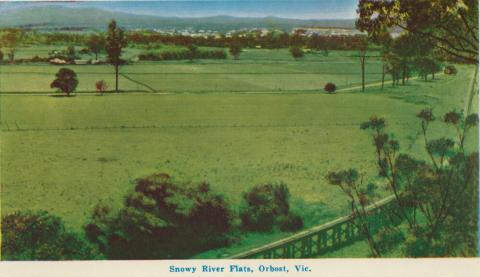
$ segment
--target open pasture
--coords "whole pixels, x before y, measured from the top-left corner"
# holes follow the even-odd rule
[[[354,52],[342,51],[332,51],[330,55],[326,57],[318,54],[309,54],[302,60],[294,61],[285,49],[278,50],[248,49],[242,55],[240,60],[206,60],[184,61],[144,62],[122,66],[120,70],[120,89],[124,91],[136,92],[140,91],[147,92],[177,93],[236,92],[303,92],[322,91],[324,86],[328,82],[334,82],[339,89],[361,84],[360,63]],[[46,64],[26,64],[22,65],[7,65],[0,67],[0,93],[50,93],[55,91],[49,86],[59,68],[66,67],[73,69],[78,75],[79,85],[76,92],[95,92],[95,81],[105,80],[111,89],[114,87],[114,71],[112,66],[106,65],[76,65],[54,66]],[[381,80],[381,64],[377,58],[370,58],[367,63],[366,74],[366,82],[377,82]],[[33,81],[21,82],[26,79]],[[373,51],[370,55],[376,55]]]
[[[325,183],[324,176],[330,170],[355,166],[371,174],[374,155],[368,135],[359,129],[359,124],[373,114],[385,117],[389,123],[389,130],[397,135],[404,150],[413,143],[412,150],[420,152],[422,147],[416,147],[418,124],[414,114],[422,108],[431,105],[439,112],[464,107],[471,70],[464,66],[457,76],[443,76],[435,82],[413,81],[405,87],[366,93],[264,95],[209,94],[199,95],[121,95],[98,96],[88,95],[71,98],[56,98],[44,96],[1,95],[2,165],[2,214],[21,209],[46,209],[65,218],[67,224],[79,228],[84,224],[92,207],[98,200],[107,199],[118,205],[136,177],[159,171],[166,172],[183,181],[206,181],[237,205],[240,201],[242,192],[256,184],[270,182],[286,182],[295,200],[307,203],[317,212],[334,217],[345,212],[347,207],[343,194]],[[446,131],[442,126],[438,126],[439,134]],[[317,222],[318,215],[309,217]]]

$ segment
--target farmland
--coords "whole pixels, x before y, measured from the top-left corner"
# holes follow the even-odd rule
[[[120,87],[123,91],[134,92],[192,93],[225,92],[301,92],[314,92],[322,88],[328,82],[334,82],[340,89],[360,84],[361,80],[359,62],[355,52],[337,52],[327,57],[319,54],[309,54],[303,61],[295,61],[289,55],[288,50],[265,50],[249,49],[244,52],[239,61],[228,60],[214,61],[210,60],[188,61],[149,62],[137,63],[121,67]],[[0,67],[0,92],[5,93],[36,93],[55,92],[49,85],[54,75],[60,67],[42,64],[28,65],[8,65]],[[113,87],[114,80],[113,67],[108,65],[68,65],[78,74],[79,84],[76,92],[95,92],[95,81],[104,80]],[[377,81],[381,79],[381,64],[377,58],[371,58],[366,70],[366,82]],[[35,54],[44,55],[47,51],[41,48],[34,52],[27,50],[19,51],[19,56],[31,57]],[[21,82],[25,79],[32,80],[28,82]],[[372,52],[372,56],[377,54]]]
[[[374,149],[367,134],[359,129],[359,124],[374,114],[387,118],[389,132],[395,133],[404,151],[423,156],[415,114],[424,107],[432,106],[437,114],[465,107],[468,88],[473,68],[459,65],[459,73],[454,76],[441,75],[434,81],[411,80],[407,86],[381,89],[377,87],[369,88],[364,94],[357,90],[330,95],[323,93],[322,88],[326,82],[335,82],[340,89],[360,84],[359,63],[352,52],[334,52],[329,57],[308,55],[304,61],[294,61],[285,50],[251,50],[244,52],[240,61],[213,61],[140,63],[121,67],[120,88],[128,93],[99,96],[82,92],[93,92],[95,81],[102,79],[113,85],[113,67],[106,65],[67,66],[79,74],[78,96],[69,98],[55,98],[43,94],[54,92],[48,87],[59,67],[50,65],[8,65],[0,67],[1,135],[2,214],[25,209],[44,209],[64,218],[68,226],[80,231],[95,204],[102,199],[118,206],[136,178],[155,172],[166,172],[181,182],[207,181],[237,207],[241,200],[241,194],[255,184],[284,182],[289,187],[295,209],[302,211],[308,227],[345,214],[348,210],[346,198],[337,188],[326,184],[324,177],[328,171],[355,167],[374,176]],[[367,67],[367,83],[379,82],[382,63],[372,58]],[[230,251],[237,251],[253,245],[265,243],[265,238],[258,236]],[[449,131],[440,126],[433,125],[439,135]],[[267,240],[281,236],[273,233]],[[206,258],[219,253],[207,253]]]

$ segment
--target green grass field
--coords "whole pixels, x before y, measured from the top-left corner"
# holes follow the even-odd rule
[[[282,182],[287,184],[292,195],[293,207],[305,216],[307,228],[348,213],[348,203],[338,188],[328,185],[324,178],[328,171],[354,167],[373,175],[374,151],[369,136],[358,127],[373,114],[386,117],[389,131],[396,134],[404,151],[423,156],[421,141],[418,136],[419,123],[414,115],[423,107],[432,106],[437,114],[464,108],[469,84],[474,69],[461,65],[456,76],[440,76],[434,81],[411,80],[407,86],[394,88],[370,88],[364,93],[357,91],[327,95],[322,90],[325,75],[338,82],[339,87],[346,78],[353,78],[343,88],[356,83],[359,65],[349,57],[341,56],[336,61],[312,62],[276,61],[255,64],[247,61],[233,62],[184,62],[150,63],[122,67],[122,73],[135,81],[122,77],[121,85],[124,90],[144,90],[137,82],[144,82],[158,91],[173,92],[187,91],[202,92],[198,94],[112,94],[101,96],[87,94],[69,98],[59,98],[42,95],[22,95],[22,92],[49,92],[48,84],[59,67],[43,65],[0,66],[0,90],[18,94],[0,94],[2,214],[25,209],[44,209],[62,217],[68,226],[78,230],[85,224],[94,205],[100,200],[106,200],[118,206],[136,178],[155,172],[166,172],[182,182],[207,181],[237,208],[243,192],[255,184]],[[289,234],[273,233],[269,234],[249,234],[238,244],[226,249],[214,250],[198,256],[212,258],[245,250]],[[89,91],[90,83],[102,78],[111,83],[112,71],[110,66],[72,66],[80,78],[80,90]],[[293,93],[281,94],[239,94],[234,91],[257,92],[275,91],[276,86],[282,86]],[[440,125],[434,125],[436,136],[450,131]],[[368,82],[379,82],[379,76],[372,75]],[[471,147],[476,150],[476,134]]]
[[[195,93],[220,92],[275,92],[292,91],[309,92],[321,90],[327,82],[334,82],[339,89],[357,85],[361,83],[360,68],[360,63],[354,52],[342,51],[333,52],[327,58],[322,55],[310,54],[300,61],[294,61],[286,49],[277,50],[247,49],[242,55],[240,61],[235,61],[230,58],[226,60],[213,60],[146,62],[121,66],[120,89],[124,91],[136,92],[140,91],[178,93],[190,92]],[[62,67],[67,67],[72,69],[77,73],[79,81],[78,92],[95,92],[95,81],[105,80],[110,89],[114,89],[114,82],[113,67],[108,65],[83,65],[49,66],[42,64],[25,64],[0,66],[0,93],[51,93],[56,90],[50,88],[50,84],[54,78],[56,72]],[[381,64],[377,58],[370,58],[367,64],[366,73],[366,82],[372,82],[381,80]],[[30,57],[36,54],[45,56],[51,48],[38,47],[32,49],[27,48],[18,50],[18,57]],[[129,49],[127,53],[129,58],[135,56],[131,52],[138,54],[139,49]],[[377,55],[373,52],[368,55]]]

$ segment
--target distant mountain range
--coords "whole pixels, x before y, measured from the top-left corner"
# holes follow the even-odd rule
[[[223,16],[182,18],[132,14],[120,12],[108,11],[96,8],[73,8],[54,6],[33,7],[12,9],[2,11],[0,5],[0,27],[25,27],[39,29],[72,28],[76,29],[99,30],[105,30],[108,23],[111,19],[115,19],[121,26],[127,29],[161,29],[165,30],[169,29],[182,30],[189,28],[225,32],[232,30],[259,28],[272,28],[284,30],[291,30],[292,28],[305,27],[341,28],[350,29],[355,28],[354,20],[350,19],[338,19],[312,20],[290,19],[271,17],[258,18]]]

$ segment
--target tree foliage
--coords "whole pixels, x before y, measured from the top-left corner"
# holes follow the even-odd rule
[[[8,61],[13,64],[16,50],[20,43],[21,43],[25,33],[22,29],[13,28],[3,29],[3,33],[0,38],[0,45],[8,49],[7,55],[8,57]]]
[[[435,48],[441,51],[446,56],[458,61],[470,63],[478,64],[478,0],[452,0],[448,1],[440,0],[423,0],[415,1],[393,0],[382,1],[372,0],[360,0],[358,6],[358,19],[356,23],[357,27],[362,31],[366,31],[371,39],[376,40],[386,32],[393,30],[395,28],[401,28],[409,33],[419,35],[432,41]]]
[[[118,27],[116,21],[112,20],[108,26],[107,35],[105,45],[106,53],[107,51],[108,62],[114,66],[115,70],[115,91],[118,92],[118,83],[119,67],[123,62],[121,58],[122,53],[122,49],[127,46],[127,41],[125,38],[124,31]]]
[[[201,183],[197,185],[176,184],[172,178],[165,174],[155,174],[137,180],[134,191],[127,195],[122,209],[115,213],[108,205],[98,204],[93,211],[91,222],[85,228],[88,239],[99,246],[100,251],[110,259],[148,259],[187,258],[195,253],[217,247],[223,246],[229,242],[228,234],[231,228],[232,214],[222,196],[212,193],[209,184]]]
[[[199,50],[198,46],[194,45],[196,44],[192,44],[188,46],[188,52],[189,50],[188,54],[190,55],[188,55],[190,60],[192,61],[198,57],[198,54],[200,50]]]
[[[230,46],[229,51],[232,56],[233,56],[235,60],[238,60],[242,51],[242,46],[237,42],[233,42]]]
[[[443,122],[453,127],[457,134],[455,139],[443,137],[433,139],[428,136],[431,123],[437,120],[430,109],[424,109],[416,115],[420,120],[428,161],[420,160],[408,154],[401,153],[399,143],[392,135],[385,133],[386,121],[382,118],[374,117],[361,125],[362,129],[370,132],[375,150],[378,175],[385,184],[386,189],[394,195],[394,200],[397,208],[389,214],[391,223],[382,227],[377,235],[369,229],[367,224],[363,224],[359,227],[368,238],[370,248],[373,256],[381,256],[393,246],[390,244],[397,244],[405,238],[402,248],[405,255],[409,257],[444,256],[475,256],[477,249],[476,229],[478,214],[478,153],[466,153],[464,143],[467,132],[478,123],[478,117],[475,113],[466,117],[461,112],[451,111],[443,116]],[[361,212],[375,199],[377,186],[373,184],[365,185],[365,174],[360,174],[354,168],[342,171],[329,173],[327,180],[333,185],[339,186],[350,199],[353,214],[363,223],[368,216]],[[406,230],[399,227],[393,221],[405,223]]]
[[[304,54],[303,50],[300,47],[294,46],[290,48],[290,52],[293,58],[296,60],[303,58]]]
[[[105,80],[100,80],[95,83],[95,85],[96,91],[102,94],[108,89],[108,85]]]
[[[105,39],[102,35],[96,34],[94,34],[90,36],[87,42],[87,46],[89,50],[90,51],[95,54],[95,60],[98,60],[98,54],[105,49],[106,43]]]
[[[78,84],[78,81],[76,73],[72,70],[68,68],[62,68],[57,72],[56,77],[56,79],[51,83],[50,87],[52,88],[56,88],[61,92],[66,93],[64,94],[70,95],[70,93],[74,92]]]
[[[67,230],[63,222],[59,217],[53,216],[44,211],[35,212],[27,211],[25,212],[17,212],[7,215],[2,218],[2,260],[87,260],[100,258],[98,252],[79,235]]]
[[[275,226],[279,225],[282,231],[295,231],[303,227],[303,220],[298,216],[291,213],[289,200],[290,194],[287,186],[283,184],[274,185],[270,184],[254,186],[251,190],[243,194],[243,198],[244,202],[240,212],[240,216],[242,223],[242,227],[244,230],[255,231],[271,231]]]
[[[328,83],[324,86],[324,90],[328,93],[330,94],[335,92],[337,87],[336,86],[334,83],[328,82],[330,83]]]

